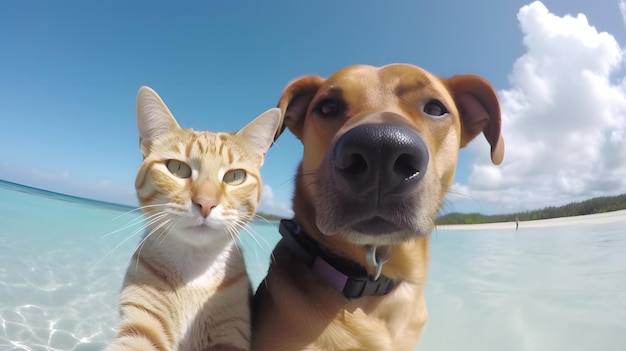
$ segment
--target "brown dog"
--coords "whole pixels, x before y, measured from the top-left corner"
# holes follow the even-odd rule
[[[502,162],[504,148],[500,133],[500,110],[496,93],[486,81],[476,76],[455,76],[449,79],[439,78],[418,67],[402,64],[394,64],[378,68],[365,65],[346,67],[325,80],[316,76],[307,76],[291,82],[283,92],[279,104],[284,116],[284,124],[304,144],[304,156],[297,174],[294,201],[294,220],[281,223],[282,240],[276,246],[268,274],[255,296],[254,350],[413,350],[428,319],[423,294],[428,258],[428,239],[444,196],[452,185],[459,150],[482,131],[490,144],[493,164]]]

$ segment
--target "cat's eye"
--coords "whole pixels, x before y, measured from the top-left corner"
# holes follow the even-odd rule
[[[191,170],[190,166],[180,161],[176,160],[169,160],[165,163],[169,171],[174,175],[180,178],[186,179],[191,177]]]
[[[240,169],[236,169],[228,171],[225,175],[224,174],[223,180],[226,184],[233,185],[239,185],[243,183],[245,181],[246,177],[246,173],[244,170]]]

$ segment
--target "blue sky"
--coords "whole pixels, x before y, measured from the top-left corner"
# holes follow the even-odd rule
[[[480,141],[461,152],[453,194],[446,202],[445,211],[509,212],[558,204],[594,196],[626,192],[626,168],[606,165],[624,164],[626,149],[623,132],[626,110],[618,94],[625,91],[623,47],[626,43],[625,6],[623,1],[548,0],[534,3],[527,1],[351,1],[198,1],[190,2],[124,1],[89,2],[5,1],[0,3],[0,179],[83,197],[125,204],[136,204],[133,186],[136,170],[141,161],[135,118],[135,96],[140,85],[149,85],[161,95],[183,127],[216,131],[234,131],[276,103],[285,84],[306,73],[327,76],[341,67],[360,63],[379,65],[397,62],[413,63],[445,77],[461,72],[481,75],[491,82],[502,96],[504,119],[511,127],[504,130],[508,149],[500,169],[487,164],[488,150]],[[608,91],[578,111],[605,105],[602,99],[615,95],[605,121],[587,146],[597,150],[612,149],[614,153],[591,153],[592,168],[556,155],[557,162],[536,157],[560,148],[544,145],[533,150],[535,130],[545,130],[544,121],[554,134],[535,136],[548,142],[582,135],[589,128],[584,122],[597,117],[581,113],[580,128],[558,132],[572,117],[549,112],[571,101],[586,100],[584,88],[560,97],[558,87],[589,86],[583,73],[588,71],[605,84],[593,91]],[[303,150],[297,140],[286,132],[269,152],[262,173],[267,186],[261,211],[284,214],[289,211],[295,170]],[[593,173],[601,167],[604,173],[580,180],[575,172]],[[567,85],[568,72],[580,73],[582,78]],[[571,69],[560,75],[548,74],[570,64]],[[545,88],[545,95],[536,96],[535,84]],[[541,106],[543,100],[547,107],[534,112],[527,106]],[[526,178],[519,176],[533,167],[537,169]],[[555,28],[566,28],[552,37]],[[564,60],[563,65],[550,62]]]

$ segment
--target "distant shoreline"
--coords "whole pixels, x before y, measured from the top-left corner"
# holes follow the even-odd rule
[[[575,216],[527,221],[519,221],[519,230],[526,228],[551,227],[573,225],[587,225],[604,224],[621,221],[626,221],[626,209],[616,211],[594,214]],[[511,229],[515,230],[516,224],[515,220],[510,222],[503,222],[472,224],[447,224],[437,225],[437,229],[446,230],[474,230],[497,229]]]
[[[585,215],[550,218],[551,219],[523,220],[519,220],[519,230],[526,228],[551,227],[572,225],[603,224],[622,221],[626,223],[626,210],[619,210],[614,211]],[[33,195],[46,196],[59,200],[98,206],[120,211],[130,212],[138,209],[139,207],[98,200],[60,193],[30,186],[6,180],[0,179],[0,188],[10,189],[16,191],[28,193]],[[498,222],[467,224],[440,224],[436,225],[436,229],[447,230],[482,230],[486,229],[503,230],[515,229],[516,225],[516,221],[509,221],[507,222]],[[284,217],[271,214],[257,213],[255,220],[260,223],[275,223]]]
[[[136,210],[139,207],[115,203],[66,194],[22,184],[0,179],[0,187],[3,188],[34,195],[50,197],[58,200],[97,206],[103,207],[115,210],[119,210],[128,212]]]

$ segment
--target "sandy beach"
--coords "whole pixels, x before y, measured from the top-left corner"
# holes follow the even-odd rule
[[[626,223],[626,210],[620,210],[611,212],[587,215],[529,221],[519,221],[519,229],[529,228],[564,226],[577,225],[589,225],[604,224],[622,222]],[[441,230],[478,230],[501,229],[515,229],[516,222],[497,222],[499,223],[475,224],[447,225],[438,225],[437,228]]]

